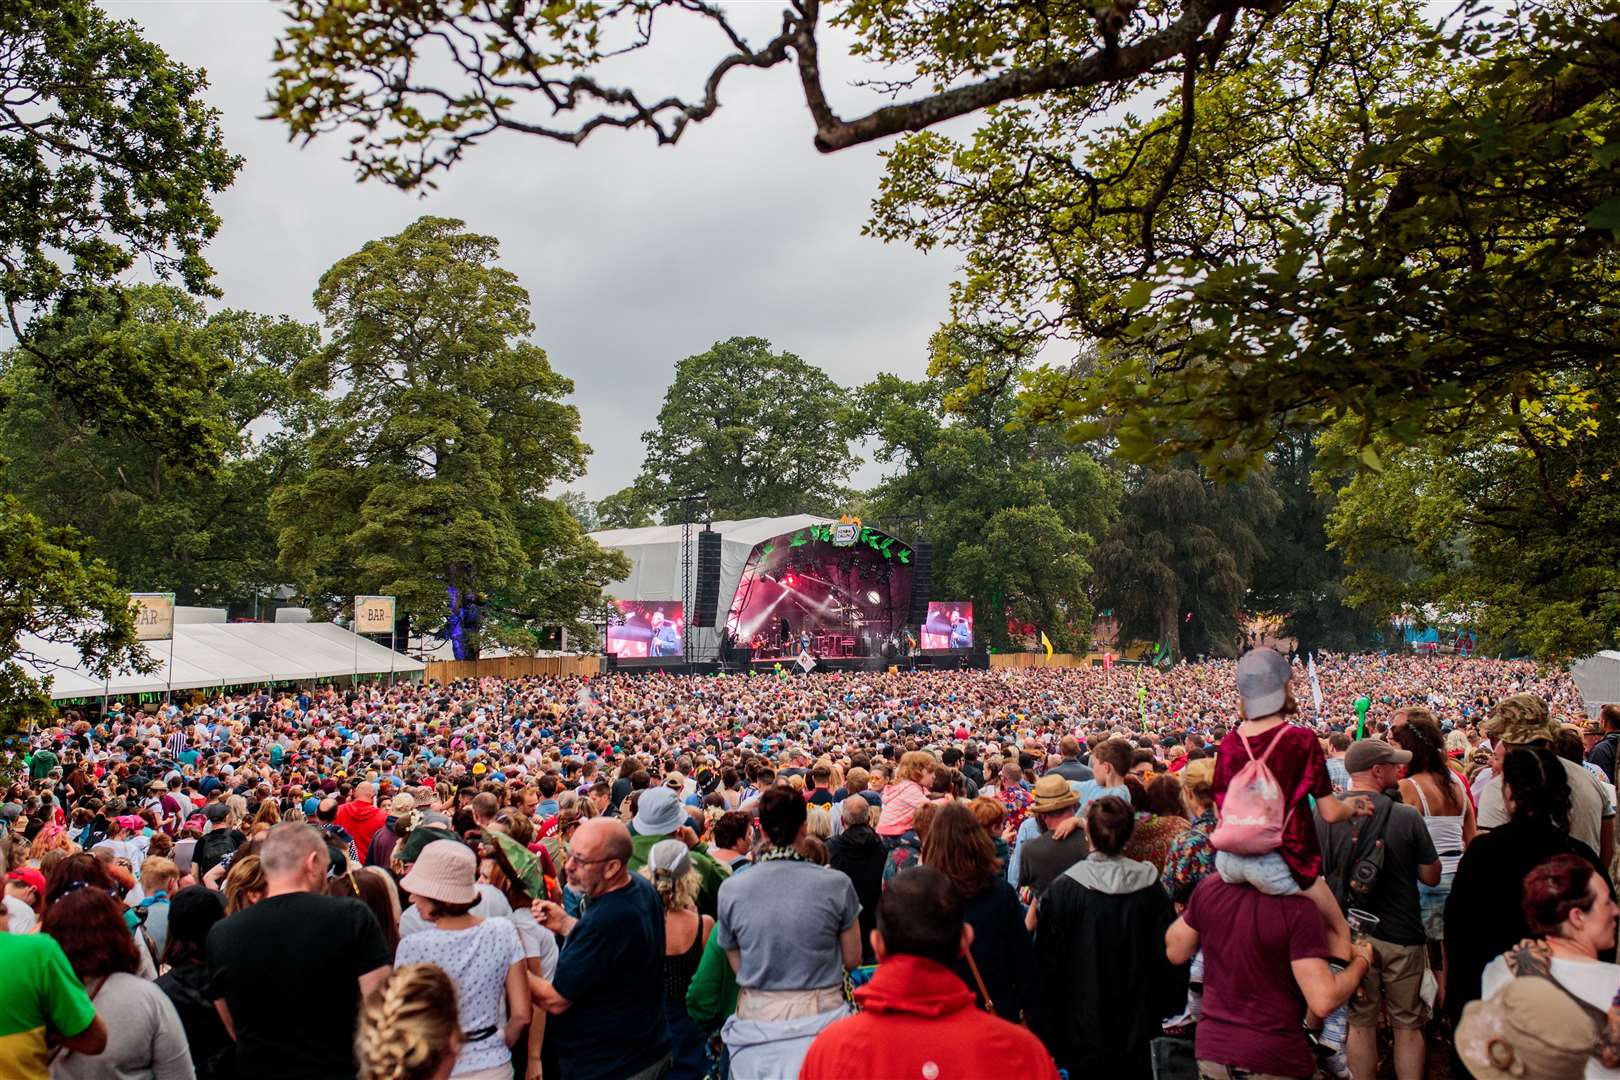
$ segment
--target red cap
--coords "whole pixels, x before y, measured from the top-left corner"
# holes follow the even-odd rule
[[[7,881],[16,881],[35,890],[38,895],[43,898],[46,891],[46,880],[39,869],[25,866],[11,870],[7,875]]]

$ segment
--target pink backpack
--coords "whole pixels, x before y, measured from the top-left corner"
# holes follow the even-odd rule
[[[1231,779],[1221,810],[1220,822],[1210,835],[1210,843],[1216,850],[1241,855],[1262,855],[1281,848],[1282,834],[1292,809],[1285,806],[1284,794],[1275,776],[1266,764],[1266,759],[1283,737],[1281,733],[1274,736],[1265,754],[1255,759],[1247,737],[1238,734],[1250,758]]]

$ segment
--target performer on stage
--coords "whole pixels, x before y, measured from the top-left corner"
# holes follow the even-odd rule
[[[949,615],[951,626],[949,641],[949,647],[953,649],[972,649],[972,625],[964,619],[959,611],[953,609]]]
[[[904,652],[908,662],[908,670],[915,673],[917,669],[918,640],[909,627],[904,630]]]

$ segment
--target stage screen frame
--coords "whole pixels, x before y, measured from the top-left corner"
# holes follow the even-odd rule
[[[974,646],[973,607],[971,601],[930,601],[927,608],[927,617],[921,632],[921,647],[925,650],[949,650],[959,652],[970,652]],[[951,616],[953,612],[959,614],[959,622],[965,624],[967,629],[967,644],[952,644],[953,636]]]
[[[616,614],[609,622],[604,642],[604,652],[622,659],[679,659],[684,656],[685,634],[684,604],[679,601],[642,601],[614,600]],[[653,652],[654,643],[662,632],[672,626],[674,634],[673,651]],[[671,648],[666,637],[661,648]]]

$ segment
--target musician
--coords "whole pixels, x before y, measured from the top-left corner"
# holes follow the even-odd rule
[[[950,613],[950,621],[951,627],[949,639],[949,647],[953,649],[972,649],[972,631],[971,624],[964,619],[959,611],[953,609]]]
[[[911,672],[915,673],[917,669],[917,657],[919,649],[918,639],[908,626],[904,631],[904,652],[908,662],[908,667]]]

